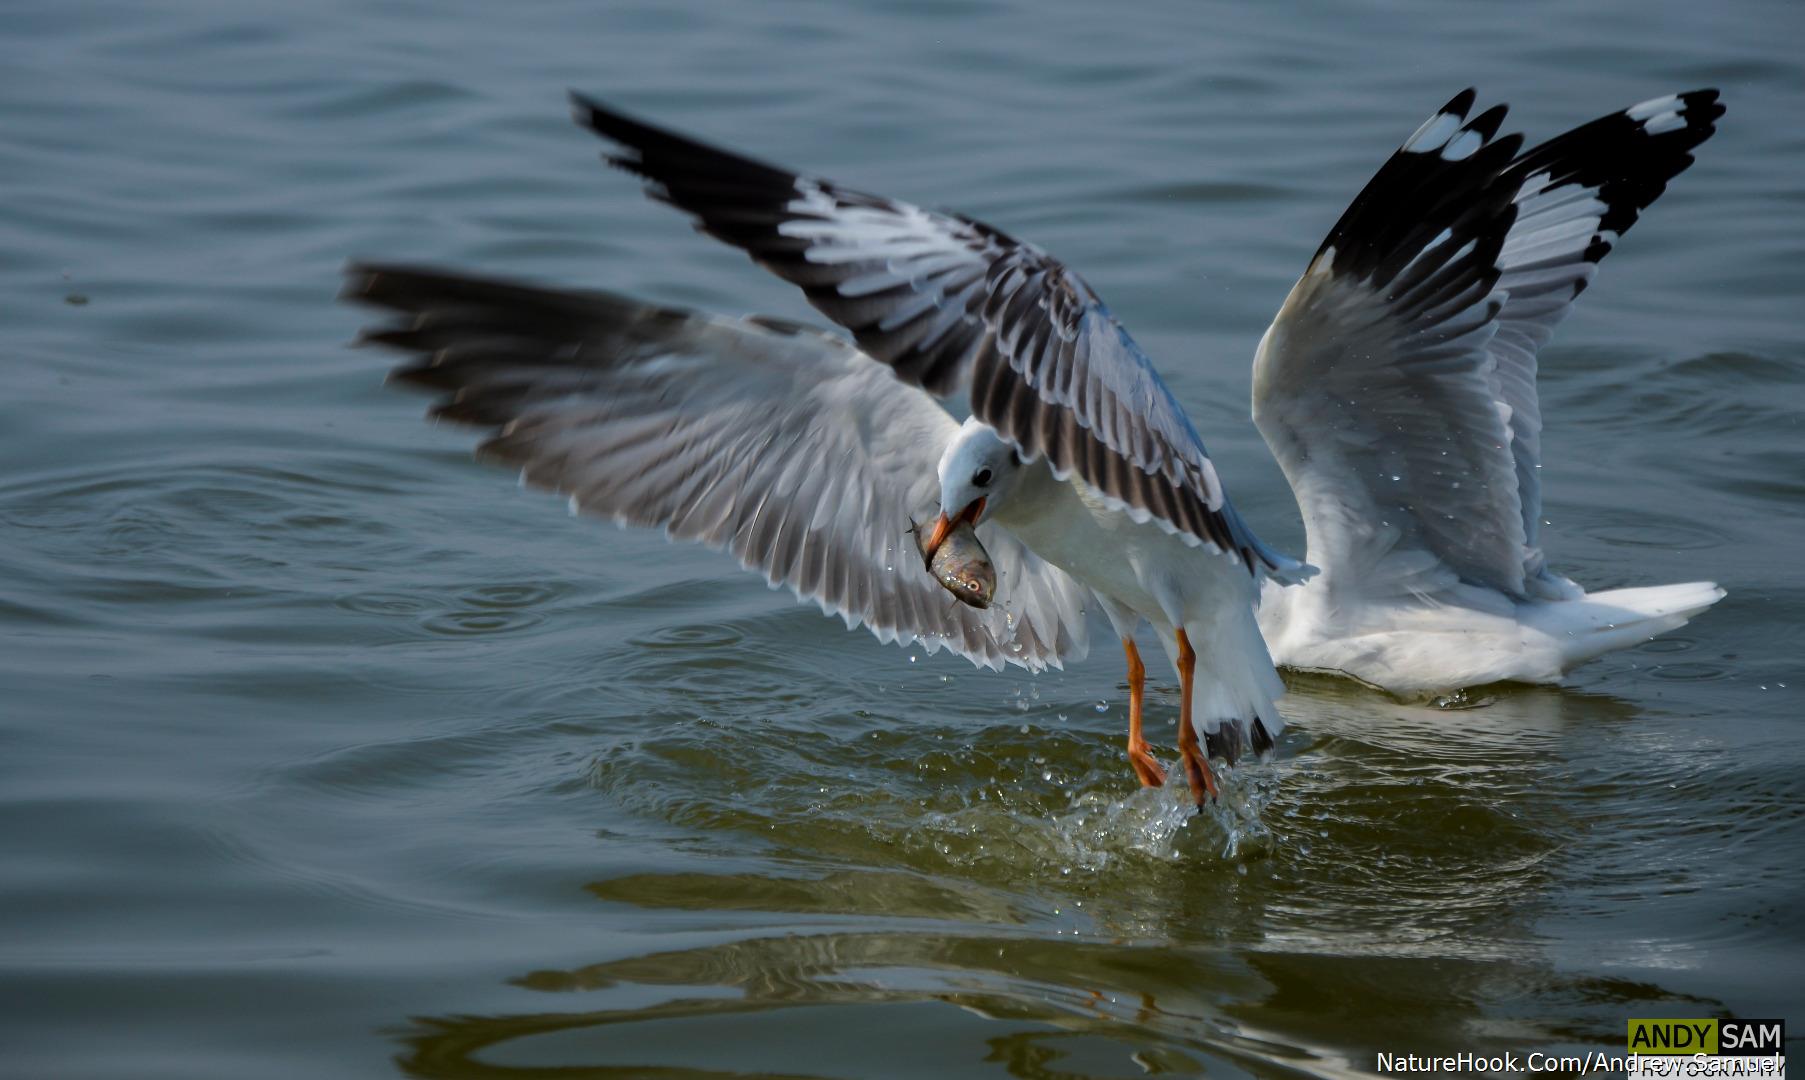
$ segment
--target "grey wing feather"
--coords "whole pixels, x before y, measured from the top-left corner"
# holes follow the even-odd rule
[[[1686,165],[1722,110],[1712,90],[1659,99],[1591,123],[1520,155],[1521,135],[1495,137],[1506,111],[1499,105],[1468,120],[1476,96],[1470,89],[1453,99],[1394,154],[1338,222],[1263,339],[1255,363],[1254,417],[1293,487],[1306,521],[1310,559],[1349,588],[1432,593],[1456,577],[1516,596],[1562,591],[1537,548],[1541,417],[1535,389],[1536,355],[1615,239]]]
[[[1492,378],[1499,400],[1507,405],[1527,542],[1537,552],[1541,519],[1540,454],[1541,415],[1536,387],[1537,355],[1594,277],[1598,264],[1674,177],[1694,163],[1691,151],[1715,133],[1715,121],[1726,112],[1715,90],[1702,90],[1650,100],[1575,128],[1524,153],[1510,165],[1509,176],[1520,183],[1514,201],[1518,212],[1500,254],[1498,290],[1508,295],[1488,352],[1495,365]],[[1544,576],[1538,553],[1532,556],[1531,577]]]
[[[346,297],[399,312],[403,319],[365,334],[365,340],[416,354],[392,378],[439,393],[433,415],[492,429],[479,453],[519,468],[525,482],[568,495],[575,509],[729,550],[746,566],[886,641],[950,649],[984,666],[1057,667],[1088,649],[1085,621],[1092,594],[998,529],[984,535],[999,572],[998,601],[986,611],[959,604],[926,572],[909,534],[910,525],[937,512],[936,460],[958,426],[936,402],[839,338],[764,321],[715,318],[596,293],[553,290],[393,266],[353,266]]]
[[[749,253],[759,264],[800,287],[819,310],[852,332],[860,347],[908,382],[941,396],[967,395],[974,414],[1031,458],[1044,457],[1060,476],[1076,474],[1134,519],[1153,522],[1189,542],[1235,553],[1252,569],[1290,575],[1300,565],[1264,546],[1229,507],[1214,467],[1190,420],[1140,349],[1085,283],[1046,253],[979,221],[853,190],[733,154],[639,121],[578,95],[575,99],[577,121],[623,148],[610,162],[645,179],[650,194],[695,216],[700,229]]]

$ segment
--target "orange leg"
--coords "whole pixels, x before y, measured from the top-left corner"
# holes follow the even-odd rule
[[[1201,808],[1207,799],[1216,799],[1218,789],[1191,721],[1194,687],[1194,669],[1196,657],[1183,628],[1177,630],[1178,663],[1181,682],[1181,709],[1179,729],[1179,747],[1192,793],[1197,804]]]
[[[1132,638],[1123,638],[1123,644],[1128,668],[1130,717],[1127,752],[1130,764],[1141,784],[1146,787],[1163,786],[1165,773],[1148,751],[1142,730],[1145,669]]]

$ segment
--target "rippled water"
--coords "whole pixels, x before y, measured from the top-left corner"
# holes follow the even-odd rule
[[[1805,226],[1805,75],[1797,4],[1527,3],[1479,8],[1030,5],[438,5],[10,4],[0,47],[0,273],[6,389],[0,407],[0,1074],[36,1077],[1104,1076],[1366,1072],[1378,1051],[1618,1049],[1629,1015],[1805,1016],[1805,741],[1800,526],[1805,523]],[[1699,161],[1624,243],[1544,359],[1549,549],[1556,564],[1594,587],[1717,578],[1731,596],[1686,630],[1584,668],[1569,689],[1484,688],[1447,708],[1403,705],[1334,681],[1296,678],[1277,760],[1234,772],[1223,805],[1192,818],[1175,791],[1138,791],[1125,762],[1117,652],[1046,678],[988,674],[850,634],[710,554],[584,521],[469,460],[469,437],[419,423],[420,402],[382,389],[382,356],[342,348],[362,316],[332,302],[347,257],[405,258],[605,287],[710,309],[810,316],[797,299],[600,167],[561,96],[574,86],[779,161],[987,218],[1056,251],[1087,275],[1162,365],[1261,531],[1295,548],[1296,514],[1246,415],[1252,344],[1320,237],[1384,155],[1436,105],[1467,83],[1515,103],[1514,122],[1538,137],[1665,91],[1718,84],[1731,110]],[[1167,761],[1175,693],[1152,696]]]

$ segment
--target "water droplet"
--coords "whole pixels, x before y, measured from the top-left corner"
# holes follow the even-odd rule
[[[1095,711],[1099,713],[1107,713],[1108,709],[1108,702],[1100,700],[1095,705]]]

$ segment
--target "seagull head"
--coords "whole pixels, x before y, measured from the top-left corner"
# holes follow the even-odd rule
[[[1020,454],[991,427],[973,417],[964,422],[957,437],[947,446],[937,467],[941,489],[941,512],[933,525],[926,551],[930,559],[954,527],[961,521],[976,525],[989,519],[1016,488],[1023,466]]]

